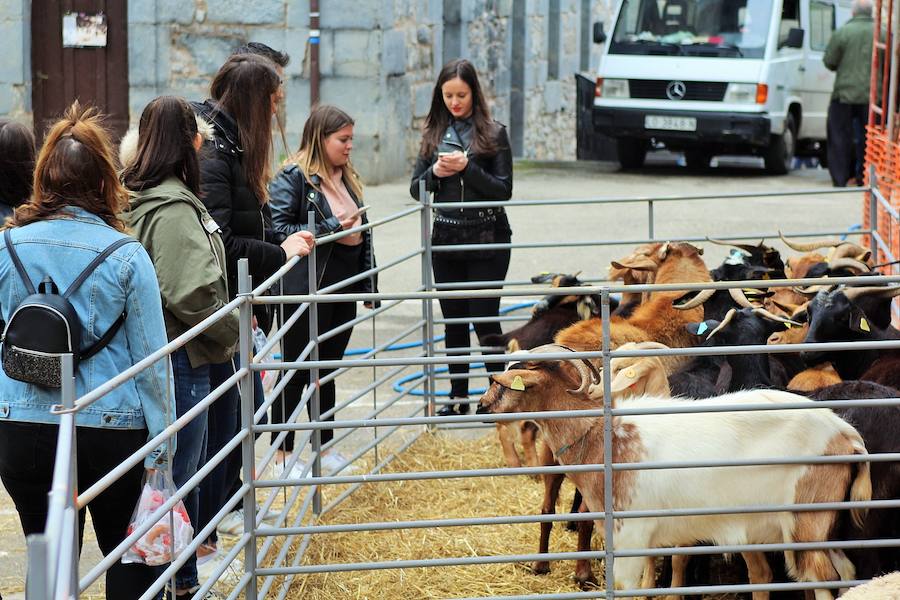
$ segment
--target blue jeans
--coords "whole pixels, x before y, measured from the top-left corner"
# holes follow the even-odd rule
[[[200,515],[198,529],[206,526],[231,497],[236,493],[240,486],[241,458],[241,448],[237,447],[225,460],[215,467],[208,477],[201,484]],[[209,431],[205,462],[209,460],[236,436],[240,428],[240,396],[238,386],[233,386],[211,405],[209,412]],[[240,355],[236,353],[232,361],[209,366],[210,389],[215,389],[235,373],[236,368],[240,363]],[[262,405],[264,397],[261,378],[258,372],[254,372],[252,377],[253,381],[255,406],[257,410]],[[209,542],[217,542],[217,534],[214,530],[208,538]],[[263,425],[268,421],[265,415],[259,422]]]
[[[180,488],[195,474],[205,461],[207,440],[207,411],[204,411],[186,425],[177,435],[177,449],[173,461],[173,476],[175,484]],[[210,391],[210,366],[206,365],[196,368],[192,368],[185,349],[181,349],[172,354],[172,363],[177,417],[181,417],[207,396]],[[192,554],[177,573],[175,581],[177,589],[187,589],[198,585],[196,554]],[[199,485],[184,498],[185,506],[196,534],[199,530]]]

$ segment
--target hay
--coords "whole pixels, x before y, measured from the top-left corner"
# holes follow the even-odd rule
[[[513,564],[365,571],[296,576],[288,595],[289,599],[320,600],[336,598],[383,599],[434,598],[580,591],[573,580],[574,562],[553,562],[551,574],[542,576],[532,574],[528,565]],[[520,476],[381,483],[366,485],[323,518],[322,524],[359,523],[379,521],[538,514],[544,489],[539,482]],[[314,536],[303,560],[304,565],[431,558],[482,556],[530,553],[537,551],[539,524],[441,528],[340,534],[322,534]],[[387,468],[385,472],[403,472],[502,467],[503,463],[499,445],[492,434],[472,441],[437,433],[424,436]],[[550,551],[576,551],[576,536],[557,523],[550,540]],[[573,500],[574,486],[565,484],[558,509],[565,513]],[[325,499],[334,498],[341,490],[333,486],[324,490]],[[594,562],[595,575],[600,576],[600,563]]]

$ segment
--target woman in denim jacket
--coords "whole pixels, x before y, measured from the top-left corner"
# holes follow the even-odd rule
[[[17,208],[11,223],[13,245],[33,283],[49,277],[63,291],[90,262],[111,243],[125,236],[123,222],[116,216],[127,203],[127,195],[117,178],[108,138],[95,109],[81,109],[76,103],[50,131],[37,161],[34,194],[29,202]],[[124,244],[103,261],[69,299],[83,324],[82,348],[95,343],[124,311],[127,317],[110,342],[94,356],[79,363],[75,374],[76,395],[81,397],[165,345],[167,341],[156,274],[146,250],[137,242]],[[17,381],[0,372],[0,478],[15,503],[25,535],[42,532],[46,522],[59,420],[49,409],[60,401],[59,391]],[[87,489],[164,429],[174,411],[166,376],[166,361],[162,360],[76,414],[78,489]],[[137,465],[89,504],[100,551],[108,554],[126,537],[129,520],[141,493],[143,469]],[[124,565],[117,561],[105,575],[108,598],[138,598],[156,578],[153,568],[137,564]],[[0,318],[6,322],[27,294],[4,243],[0,243]],[[145,468],[157,468],[167,461],[164,444],[146,458]],[[78,518],[83,531],[84,514],[82,510]]]

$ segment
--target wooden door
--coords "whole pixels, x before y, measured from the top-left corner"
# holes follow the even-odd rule
[[[121,0],[32,0],[32,100],[36,135],[42,139],[47,129],[76,98],[82,103],[98,106],[107,116],[106,124],[114,132],[116,140],[128,129],[128,61],[126,1]],[[63,47],[63,16],[69,12],[106,15],[107,33],[105,47]]]

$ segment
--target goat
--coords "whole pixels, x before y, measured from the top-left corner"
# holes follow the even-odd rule
[[[805,343],[862,340],[866,341],[900,339],[900,333],[891,326],[891,300],[900,293],[900,286],[885,287],[871,286],[852,288],[840,288],[829,291],[821,291],[807,304],[806,315],[809,326]],[[900,369],[900,351],[856,350],[830,353],[810,351],[800,354],[810,367],[829,359],[843,380],[865,379],[897,387],[900,383],[898,376]]]
[[[616,417],[612,425],[612,463],[804,456],[867,455],[864,444],[857,431],[829,410],[769,411]],[[613,507],[617,510],[758,504],[788,504],[823,501],[867,500],[872,496],[868,462],[860,462],[854,478],[850,464],[707,469],[619,471],[613,472]],[[694,545],[701,540],[722,544],[805,542],[825,542],[836,516],[834,511],[748,514],[660,519],[624,519],[617,522],[613,549]],[[492,376],[492,383],[480,402],[490,413],[587,410],[595,406],[586,393],[591,383],[599,383],[588,361],[515,362],[506,372]],[[604,462],[603,418],[540,419],[535,419],[561,464],[595,464]],[[787,553],[788,568],[796,580],[817,582],[853,577],[853,568],[841,550],[806,550]],[[630,406],[664,408],[687,404],[767,404],[812,401],[786,392],[755,390],[704,400],[676,400],[646,396],[629,400]],[[653,587],[655,575],[646,558],[620,557],[614,567],[617,588]],[[570,473],[592,512],[604,510],[604,490],[602,473]],[[766,583],[768,572],[751,570],[751,583]],[[833,598],[828,590],[816,590],[817,600]],[[861,521],[865,511],[851,511],[856,522]]]
[[[673,310],[672,300],[680,296],[682,292],[653,292],[647,301],[636,307],[629,318],[610,316],[611,349],[628,342],[656,341],[672,347],[685,347],[695,344],[695,338],[684,330],[684,324],[702,319],[703,307],[682,311]],[[711,280],[707,269],[701,257],[702,250],[688,243],[665,243],[654,245],[654,251],[646,259],[648,269],[654,263],[655,283],[698,282],[707,282]],[[573,324],[561,331],[555,337],[555,343],[577,350],[588,351],[600,349],[602,340],[602,322],[600,318],[593,318]],[[673,371],[686,360],[682,358],[674,358],[666,360],[668,370]]]
[[[554,335],[564,327],[598,313],[600,304],[599,295],[564,296],[560,295],[550,295],[545,297],[534,306],[531,319],[523,325],[506,333],[485,335],[479,341],[483,346],[506,347],[508,354],[523,349],[528,349],[552,342]],[[522,446],[526,464],[533,467],[542,463],[537,454],[535,440],[537,432],[536,425],[529,421],[496,423],[496,430],[507,465],[511,467],[520,467],[522,463],[515,446],[515,434],[517,428]],[[572,275],[557,273],[542,273],[531,278],[533,283],[551,283],[551,287],[577,287],[585,285],[578,278],[579,273]]]
[[[900,572],[894,572],[873,580],[867,583],[851,589],[841,596],[842,600],[896,600],[900,599]]]
[[[868,407],[847,406],[833,409],[836,414],[855,427],[862,436],[868,451],[874,455],[880,453],[900,453],[900,438],[896,435],[900,428],[900,406]],[[843,518],[836,536],[842,539],[894,539],[900,537],[900,511],[894,508],[869,510],[861,529],[852,527]],[[846,381],[817,390],[808,396],[815,400],[837,400],[899,398],[900,394],[896,389],[868,381]],[[895,548],[861,548],[846,550],[847,555],[855,565],[857,579],[867,579],[883,573],[900,569],[900,555]],[[872,462],[871,467],[871,477],[873,488],[872,498],[876,500],[900,500],[900,462]]]
[[[787,390],[799,393],[812,392],[841,382],[842,380],[830,362],[826,362],[814,367],[808,368],[796,374],[787,384]]]
[[[732,247],[735,248],[722,264],[710,272],[714,281],[738,281],[760,279],[785,279],[785,265],[778,251],[771,247],[764,244],[764,238],[758,245],[740,244],[719,240],[707,237],[708,241],[714,244]]]

